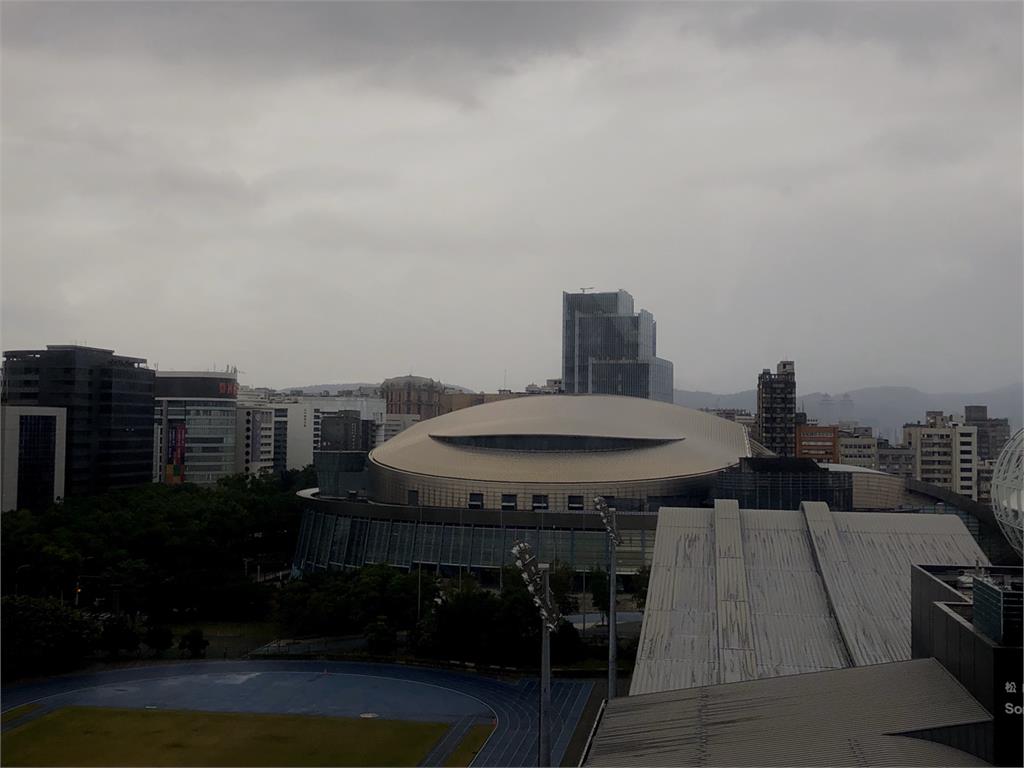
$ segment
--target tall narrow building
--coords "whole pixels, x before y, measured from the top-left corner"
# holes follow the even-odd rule
[[[758,378],[757,395],[757,410],[754,434],[757,441],[780,457],[795,457],[796,437],[796,393],[795,366],[793,361],[779,361],[775,374],[768,369],[764,369]]]
[[[673,366],[671,362],[656,356],[656,324],[652,314],[646,310],[634,311],[634,299],[628,292],[621,290],[615,292],[595,293],[563,293],[563,384],[565,393],[622,395],[673,402]]]
[[[64,409],[66,420],[64,467],[64,487],[66,495],[82,495],[149,483],[152,478],[154,412],[154,371],[147,367],[145,359],[113,354],[112,350],[73,345],[48,345],[46,349],[8,351],[4,352],[2,402],[11,406],[35,406]]]

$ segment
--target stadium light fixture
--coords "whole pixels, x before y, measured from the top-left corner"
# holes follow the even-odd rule
[[[551,706],[550,631],[556,628],[561,619],[557,607],[551,600],[548,565],[539,563],[528,543],[524,541],[517,541],[512,548],[514,559],[541,618],[541,678],[539,712],[538,766],[546,767],[551,765],[550,726],[549,721]]]

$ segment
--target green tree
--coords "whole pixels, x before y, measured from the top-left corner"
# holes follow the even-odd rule
[[[173,632],[168,626],[162,625],[151,625],[146,628],[142,638],[144,644],[153,651],[154,655],[159,657],[173,645]]]
[[[5,677],[33,674],[45,674],[73,669],[94,651],[99,632],[96,623],[80,612],[63,606],[56,600],[20,596],[4,597],[0,603],[0,628],[3,673]]]
[[[651,570],[649,566],[643,566],[633,579],[633,588],[634,592],[633,596],[634,604],[639,611],[645,608],[651,574]]]
[[[202,629],[198,628],[192,628],[185,633],[181,638],[178,646],[180,651],[187,652],[190,658],[195,659],[205,657],[206,648],[209,646],[209,642],[204,636]]]
[[[571,566],[565,563],[555,562],[552,566],[549,576],[549,584],[554,600],[563,616],[579,612],[578,601],[573,592],[575,573]]]
[[[397,646],[397,638],[395,630],[386,617],[381,617],[370,623],[366,629],[367,651],[374,656],[389,656],[393,654]]]
[[[594,607],[598,610],[607,618],[609,607],[610,594],[609,591],[609,581],[607,572],[601,569],[593,568],[588,574],[587,584],[594,603]]]
[[[131,654],[138,653],[140,639],[138,634],[124,617],[112,617],[104,621],[98,646],[112,658],[119,658],[122,651]]]

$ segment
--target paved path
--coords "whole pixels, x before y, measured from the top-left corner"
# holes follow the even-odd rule
[[[248,660],[189,662],[65,676],[3,689],[3,711],[32,701],[43,705],[31,717],[68,705],[118,706],[339,716],[358,716],[369,711],[383,718],[448,722],[461,728],[466,723],[490,717],[496,724],[494,733],[477,756],[473,766],[536,766],[537,734],[537,682],[532,680],[511,683],[480,675],[400,665],[316,661]],[[590,682],[557,680],[553,682],[552,755],[555,766],[560,762],[591,690]],[[442,761],[455,745],[442,749],[443,738],[429,757]]]

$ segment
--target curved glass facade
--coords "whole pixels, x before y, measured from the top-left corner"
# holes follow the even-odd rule
[[[314,504],[303,514],[293,567],[304,571],[338,569],[382,562],[407,569],[419,564],[439,571],[451,569],[496,569],[512,564],[511,547],[516,540],[527,540],[542,561],[566,563],[578,571],[607,567],[607,534],[596,514],[517,514],[507,522],[496,515],[459,515],[459,511],[312,500]],[[657,515],[653,514],[619,514],[618,524],[623,543],[617,548],[619,573],[633,573],[651,563]]]

